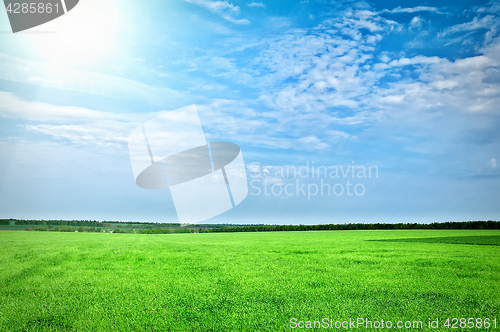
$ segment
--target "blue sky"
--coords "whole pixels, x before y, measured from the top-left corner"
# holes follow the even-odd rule
[[[237,1],[183,0],[141,2],[102,0],[81,0],[77,7],[59,19],[22,33],[12,34],[5,10],[0,15],[0,218],[128,220],[174,222],[178,221],[169,191],[144,190],[135,185],[128,155],[127,138],[133,129],[162,112],[196,103],[208,141],[229,141],[241,145],[249,179],[255,186],[295,184],[298,178],[277,175],[281,166],[377,166],[379,177],[350,179],[365,188],[363,195],[260,195],[250,188],[250,195],[237,207],[206,222],[217,223],[270,223],[419,222],[500,219],[500,17],[500,2],[474,1],[397,2],[393,1]],[[321,179],[299,178],[303,185],[320,185]],[[325,182],[345,185],[346,178],[327,178]]]

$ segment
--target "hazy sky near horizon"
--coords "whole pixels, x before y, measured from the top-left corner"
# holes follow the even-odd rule
[[[500,219],[500,1],[436,1],[431,4],[414,1],[340,1],[315,0],[293,1],[222,1],[198,0],[143,1],[83,0],[69,13],[49,23],[24,32],[12,34],[6,12],[0,9],[0,218],[124,220],[178,222],[169,190],[145,190],[135,185],[128,153],[127,137],[135,127],[163,112],[196,103],[207,141],[229,141],[240,145],[247,169],[250,194],[239,206],[205,223],[268,223],[421,222]],[[279,175],[281,166],[307,167],[307,177]],[[323,185],[344,189],[343,193],[308,195],[307,189]],[[339,177],[313,175],[312,165],[339,169]],[[376,167],[378,176],[358,177],[361,167]],[[288,184],[291,195],[275,195]],[[347,180],[352,186],[347,194]]]

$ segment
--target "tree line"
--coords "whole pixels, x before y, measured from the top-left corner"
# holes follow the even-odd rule
[[[488,220],[490,221],[476,221],[454,222],[436,222],[428,224],[408,223],[398,223],[394,224],[388,223],[384,223],[364,224],[360,223],[338,224],[303,225],[275,225],[253,226],[247,226],[237,227],[231,226],[219,228],[204,228],[199,230],[200,233],[233,232],[254,232],[277,231],[304,231],[327,230],[386,230],[409,229],[500,229],[500,222]]]
[[[8,225],[12,222],[15,222],[15,225],[43,226],[67,226],[80,227],[78,226],[87,227],[110,227],[115,226],[125,228],[147,228],[170,227],[181,227],[180,223],[164,223],[142,222],[137,222],[129,221],[131,222],[115,221],[77,220],[36,220],[0,219],[0,225]]]
[[[187,227],[179,228],[180,224],[176,223],[142,223],[138,222],[130,223],[125,222],[117,223],[113,222],[113,226],[108,222],[93,221],[85,220],[81,221],[55,220],[15,220],[15,225],[28,225],[37,227],[27,227],[26,230],[42,231],[85,232],[102,232],[106,231],[104,227],[110,228],[112,226],[117,227],[111,232],[119,233],[156,234],[185,233],[206,233],[229,232],[254,232],[277,231],[306,231],[329,230],[386,230],[409,229],[500,229],[500,221],[490,221],[436,222],[427,224],[411,223],[375,223],[371,224],[361,223],[335,224],[303,225],[265,225],[261,224],[249,225],[223,224],[206,224],[190,225]],[[0,225],[7,225],[14,219],[0,219]]]
[[[40,231],[63,232],[100,232],[121,233],[144,234],[163,234],[186,233],[193,233],[196,231],[191,228],[177,228],[173,229],[163,228],[137,229],[123,229],[117,228],[113,230],[106,230],[102,228],[90,227],[85,227],[81,226],[77,227],[71,226],[56,226],[51,225],[47,226],[27,227],[25,231]]]

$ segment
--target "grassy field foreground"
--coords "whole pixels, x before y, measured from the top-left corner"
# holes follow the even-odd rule
[[[464,230],[400,230],[396,231],[330,231],[151,235],[123,234],[27,232],[0,231],[0,330],[5,331],[289,331],[291,318],[306,322],[326,318],[338,321],[361,318],[374,321],[423,321],[425,328],[404,330],[427,330],[428,319],[440,318],[440,325],[447,317],[500,319],[500,231]],[[371,330],[360,326],[357,330]],[[433,331],[447,330],[441,327]]]

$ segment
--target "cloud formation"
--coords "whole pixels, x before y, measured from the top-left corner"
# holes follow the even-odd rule
[[[434,7],[425,6],[409,7],[403,8],[399,6],[391,10],[384,10],[381,12],[394,13],[406,13],[425,12],[434,12],[439,13],[439,12],[438,8]]]
[[[250,7],[258,7],[265,8],[266,6],[262,3],[253,2],[247,5]]]
[[[184,0],[185,2],[192,3],[205,8],[211,12],[215,14],[232,23],[239,25],[246,25],[251,23],[248,19],[238,19],[237,17],[240,12],[239,6],[235,6],[225,1],[220,1],[198,0]]]

